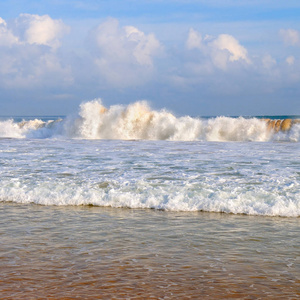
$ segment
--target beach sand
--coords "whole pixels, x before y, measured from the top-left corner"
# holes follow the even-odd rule
[[[298,299],[300,295],[299,243],[298,234],[299,218],[274,218],[212,213],[173,213],[149,210],[115,209],[96,207],[46,207],[35,205],[17,205],[10,203],[1,203],[1,232],[2,242],[0,260],[0,293],[2,299],[267,299]]]

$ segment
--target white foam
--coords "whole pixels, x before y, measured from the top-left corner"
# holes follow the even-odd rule
[[[24,120],[20,122],[16,122],[12,119],[0,121],[0,137],[3,138],[48,138],[55,137],[59,135],[63,134],[62,129],[62,119],[54,120],[50,120],[46,122],[39,119],[28,120]]]
[[[299,189],[293,189],[293,192],[286,196],[277,189],[271,191],[267,191],[262,187],[247,191],[246,189],[240,188],[229,183],[227,187],[219,187],[217,182],[214,184],[205,184],[199,185],[186,183],[185,185],[168,182],[161,184],[154,185],[143,180],[139,180],[135,182],[110,182],[102,188],[100,185],[88,186],[81,186],[68,182],[44,182],[35,186],[27,186],[19,181],[1,186],[0,191],[0,199],[20,203],[35,203],[41,205],[89,205],[134,208],[147,208],[160,209],[170,211],[197,211],[220,212],[239,214],[294,217],[300,217],[300,196]]]
[[[187,116],[177,118],[171,113],[165,110],[157,111],[152,110],[146,101],[142,101],[131,104],[126,107],[120,106],[112,106],[108,109],[103,106],[100,99],[81,104],[78,117],[73,118],[68,120],[65,127],[67,135],[71,137],[90,139],[118,139],[129,140],[133,139],[154,140],[191,141],[197,140],[216,141],[268,141],[274,138],[274,132],[267,129],[267,122],[255,118],[247,119],[242,117],[238,118],[221,117],[213,118],[206,120]],[[288,135],[292,136],[291,140],[298,141],[299,129],[295,126],[293,134],[287,133],[281,133],[275,138],[287,140],[289,139]]]
[[[142,141],[61,139],[6,139],[0,143],[0,201],[12,201],[18,203],[33,203],[45,205],[89,205],[138,208],[150,208],[174,211],[204,211],[294,217],[300,217],[299,143],[250,143],[238,142],[234,143],[188,142]]]
[[[0,137],[25,138],[46,138],[59,137],[63,138],[96,139],[147,140],[196,141],[194,140],[207,141],[258,141],[260,142],[273,140],[298,142],[300,135],[300,124],[294,124],[289,131],[276,133],[272,130],[268,130],[266,121],[255,118],[240,118],[220,117],[208,119],[193,118],[189,116],[181,117],[177,117],[165,110],[158,111],[152,110],[146,101],[135,102],[126,106],[115,105],[108,108],[104,107],[100,99],[94,100],[81,104],[77,115],[67,117],[65,120],[50,121],[46,122],[38,119],[17,123],[10,120],[0,122]]]
[[[19,124],[15,123],[12,119],[8,119],[10,120],[0,121],[0,137],[5,138],[21,138],[25,137],[24,132],[18,125]]]

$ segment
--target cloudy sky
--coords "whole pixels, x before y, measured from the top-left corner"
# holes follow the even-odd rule
[[[194,116],[219,115],[267,115],[300,114],[300,0],[294,0],[206,0],[84,0],[46,0],[40,1],[26,0],[0,0],[0,115],[65,115],[76,111],[81,102],[100,97],[105,105],[126,104],[141,100],[148,100],[154,109],[165,108],[179,116],[188,114]]]

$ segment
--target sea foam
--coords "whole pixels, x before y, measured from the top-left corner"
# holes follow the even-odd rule
[[[63,120],[44,121],[37,119],[19,122],[14,122],[11,118],[10,120],[0,121],[0,137],[23,138],[59,138],[94,139],[144,140],[199,141],[268,141],[272,140],[283,141],[291,141],[295,142],[299,141],[300,131],[300,123],[295,123],[289,130],[283,131],[270,129],[266,120],[255,118],[247,118],[241,117],[237,118],[225,117],[224,116],[206,119],[197,118],[188,116],[178,117],[166,110],[152,110],[146,101],[141,101],[130,104],[126,106],[116,105],[106,108],[102,103],[100,99],[95,100],[83,103],[80,105],[78,114],[67,117]]]
[[[262,183],[252,187],[246,184],[235,183],[232,179],[226,180],[226,176],[222,178],[217,178],[199,181],[188,178],[184,181],[164,178],[160,180],[142,178],[142,179],[135,178],[131,180],[108,180],[97,183],[89,183],[88,178],[84,183],[80,184],[67,180],[35,182],[27,183],[22,180],[18,180],[3,182],[0,191],[0,196],[2,200],[20,203],[33,203],[41,205],[50,205],[67,206],[90,205],[120,208],[156,209],[170,211],[194,211],[221,212],[237,214],[300,217],[299,185],[286,187],[286,192],[282,190],[288,180],[281,179],[281,182],[274,183],[271,189],[267,186],[268,182]],[[295,185],[292,181],[288,184]],[[276,183],[280,186],[275,187]]]
[[[300,217],[299,143],[275,142],[262,143],[258,142],[230,142],[190,141],[184,142],[168,141],[92,139],[73,138],[23,139],[15,138],[13,139],[2,139],[0,145],[0,201],[20,203],[33,203],[43,205],[91,205],[130,208],[157,209],[171,211],[197,211],[222,212],[240,214],[294,217]],[[74,132],[78,134],[81,125],[85,129],[90,127],[77,117],[77,124],[72,120],[69,128],[77,128]],[[95,131],[81,132],[81,135],[90,136],[98,133],[97,125]],[[51,128],[42,127],[36,130],[51,130]],[[56,122],[52,126],[57,127]]]

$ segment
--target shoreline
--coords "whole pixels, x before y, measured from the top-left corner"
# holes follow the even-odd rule
[[[43,299],[72,299],[76,298],[93,299],[175,299],[181,298],[222,299],[227,298],[262,299],[268,297],[275,299],[294,299],[300,296],[299,266],[296,261],[299,244],[297,229],[299,225],[299,219],[233,215],[200,212],[189,213],[167,212],[144,210],[91,207],[45,207],[36,205],[2,204],[1,217],[3,221],[10,219],[13,223],[6,222],[2,228],[3,247],[0,264],[1,272],[0,293],[6,299],[38,298]]]

